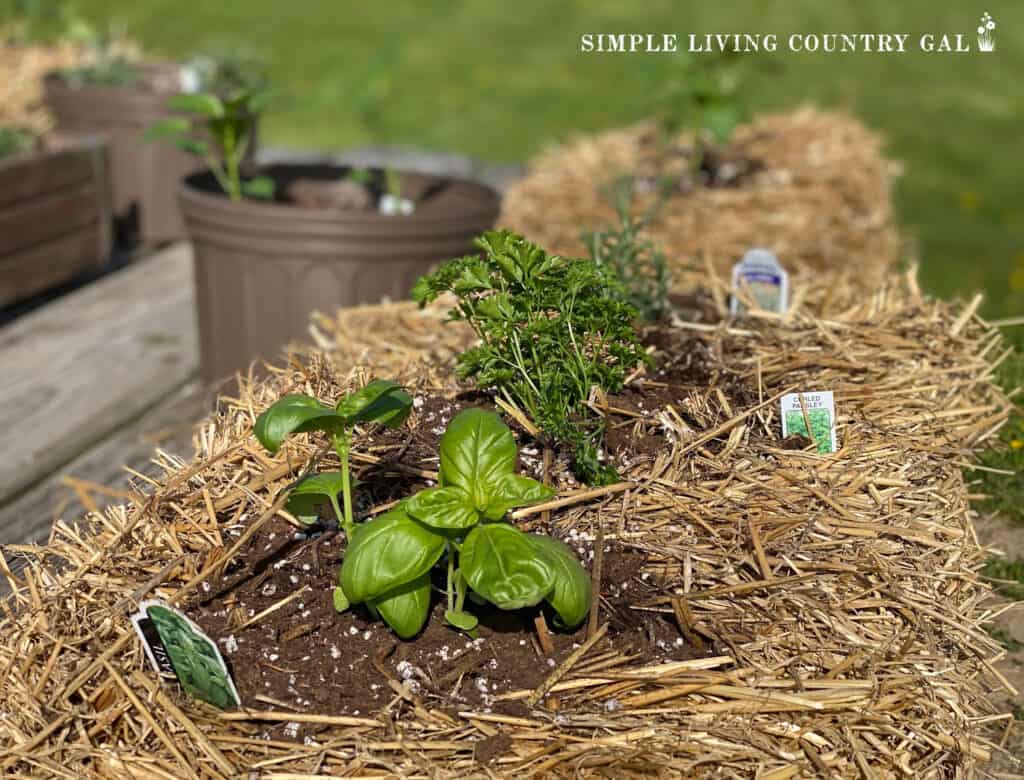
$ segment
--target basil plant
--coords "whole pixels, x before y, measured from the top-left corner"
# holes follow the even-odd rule
[[[450,624],[473,635],[479,620],[466,610],[467,594],[506,611],[535,606],[546,600],[557,615],[556,623],[566,628],[580,625],[591,608],[590,576],[565,544],[548,537],[523,532],[504,519],[509,509],[534,503],[553,496],[551,489],[536,480],[514,473],[517,451],[512,433],[495,413],[470,408],[453,418],[441,438],[439,484],[414,495],[389,512],[356,527],[351,535],[333,600],[340,611],[355,603],[364,603],[405,640],[420,632],[430,613],[431,571],[440,564],[446,572],[446,620]]]
[[[272,453],[277,452],[289,435],[321,430],[328,435],[341,463],[341,471],[311,474],[292,485],[286,509],[304,524],[315,524],[318,519],[317,507],[325,502],[330,504],[341,527],[351,541],[355,529],[352,496],[353,481],[350,475],[349,461],[352,428],[360,423],[376,423],[395,429],[405,421],[412,409],[412,399],[397,383],[387,380],[374,380],[360,390],[342,397],[335,407],[326,406],[311,396],[299,394],[282,397],[258,417],[254,426],[254,433],[263,446]],[[338,505],[339,493],[343,499],[344,511]]]

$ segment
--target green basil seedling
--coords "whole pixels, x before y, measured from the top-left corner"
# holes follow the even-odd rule
[[[289,395],[281,398],[259,416],[254,426],[254,432],[261,444],[272,453],[277,451],[289,435],[314,431],[324,431],[328,436],[341,461],[341,472],[326,472],[306,477],[292,486],[288,508],[302,522],[314,522],[315,506],[326,498],[333,508],[339,523],[350,540],[355,530],[352,499],[352,482],[349,465],[352,427],[361,423],[378,423],[390,428],[398,428],[410,414],[413,399],[396,383],[388,380],[375,380],[360,390],[345,396],[333,408],[308,395]],[[339,493],[343,496],[344,511],[339,508],[337,499]]]
[[[423,490],[380,517],[358,526],[350,537],[348,550],[340,571],[340,591],[335,594],[336,604],[365,603],[376,611],[401,638],[414,636],[428,619],[430,570],[444,558],[446,566],[446,621],[458,629],[473,633],[479,621],[464,609],[470,588],[478,597],[502,609],[528,608],[546,600],[558,615],[558,622],[565,627],[579,626],[591,607],[590,577],[565,545],[546,537],[527,534],[503,520],[508,510],[552,497],[551,489],[535,480],[514,473],[517,451],[512,433],[496,414],[475,408],[461,412],[448,425],[440,441],[439,486]]]
[[[338,504],[338,496],[342,494],[344,489],[344,478],[341,472],[321,472],[308,475],[299,480],[290,487],[288,500],[285,508],[299,521],[308,525],[315,525],[319,518],[319,508],[325,503],[330,505],[337,518],[342,518],[343,514]],[[350,486],[354,489],[360,483],[352,477]]]

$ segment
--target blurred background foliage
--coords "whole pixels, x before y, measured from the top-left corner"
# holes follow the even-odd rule
[[[197,50],[242,45],[264,57],[283,95],[267,117],[265,141],[278,145],[339,149],[356,144],[387,143],[460,151],[490,161],[520,161],[575,132],[615,127],[653,114],[664,77],[674,66],[672,54],[580,54],[578,37],[585,32],[756,32],[777,34],[839,32],[907,32],[914,43],[922,33],[963,34],[975,50],[974,34],[981,12],[988,10],[998,23],[995,53],[924,53],[915,49],[902,54],[758,54],[744,87],[752,111],[779,111],[807,102],[847,108],[885,134],[891,155],[906,165],[896,193],[899,213],[913,244],[907,253],[921,256],[925,287],[943,297],[985,289],[989,315],[1004,316],[1024,311],[1024,203],[1018,188],[1024,103],[1014,75],[1024,72],[1024,4],[1011,0],[986,5],[877,0],[844,3],[744,1],[709,3],[652,0],[640,6],[615,0],[523,0],[515,5],[453,0],[395,0],[382,6],[346,0],[308,0],[288,6],[275,0],[226,0],[184,4],[174,0],[74,0],[71,13],[94,24],[114,25],[157,56],[183,58]],[[33,9],[44,19],[54,0],[0,0],[10,6]]]

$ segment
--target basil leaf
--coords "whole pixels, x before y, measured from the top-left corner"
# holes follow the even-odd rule
[[[380,598],[373,601],[374,606],[382,618],[401,639],[412,639],[421,629],[429,616],[431,588],[430,576],[428,572]]]
[[[441,529],[465,529],[477,524],[480,515],[475,508],[469,504],[467,494],[458,487],[435,487],[422,490],[403,504],[404,508],[407,513],[426,525]]]
[[[445,619],[453,626],[467,632],[473,631],[477,626],[479,621],[476,616],[463,611],[447,610],[445,613]]]
[[[319,508],[325,505],[333,506],[343,488],[343,474],[339,472],[323,472],[308,475],[297,482],[290,488],[290,493],[285,509],[304,524],[315,524],[319,518]],[[351,487],[355,487],[355,479]]]
[[[357,526],[353,534],[340,571],[340,581],[346,595],[353,604],[376,598],[405,584],[428,572],[444,552],[446,539],[408,517],[402,510],[394,510],[375,519]]]
[[[267,176],[258,176],[242,182],[241,186],[243,193],[249,197],[259,199],[269,199],[273,198],[276,188],[276,184],[274,180]]]
[[[338,403],[337,408],[338,413],[353,423],[360,422],[376,422],[391,428],[397,428],[408,417],[412,406],[412,399],[398,383],[388,380],[375,380],[356,392],[343,397]]]
[[[254,433],[263,446],[272,453],[276,452],[289,434],[317,430],[334,431],[342,421],[335,410],[324,406],[316,399],[305,395],[289,395],[281,398],[259,416],[254,424]]]
[[[499,479],[484,512],[486,518],[492,520],[500,520],[509,509],[534,503],[547,499],[554,495],[554,491],[549,487],[538,481],[525,476],[514,474],[506,474]]]
[[[184,136],[170,138],[173,145],[187,153],[199,156],[206,156],[209,152],[209,145],[203,141]]]
[[[449,423],[440,441],[440,471],[443,486],[452,486],[460,488],[469,496],[470,503],[479,511],[485,510],[490,502],[492,493],[497,489],[500,478],[513,472],[516,458],[516,445],[511,431],[496,414],[475,408],[463,411]]]
[[[527,537],[540,554],[546,557],[554,571],[554,587],[546,598],[557,614],[562,628],[574,628],[583,622],[592,607],[592,589],[590,576],[569,547],[560,541],[544,535],[530,534]]]
[[[215,95],[203,93],[185,93],[175,95],[168,99],[167,106],[170,110],[196,114],[215,119],[225,117],[225,107],[222,101]]]
[[[552,590],[554,573],[547,556],[539,554],[527,535],[509,524],[477,525],[468,535],[460,550],[460,570],[473,590],[501,609],[516,609],[537,604]]]
[[[171,117],[155,123],[147,128],[143,134],[143,141],[151,141],[164,138],[176,137],[184,135],[191,131],[191,124],[190,120],[184,117]]]
[[[349,608],[350,603],[342,588],[340,586],[336,586],[332,592],[332,600],[335,610],[340,613],[344,612]]]

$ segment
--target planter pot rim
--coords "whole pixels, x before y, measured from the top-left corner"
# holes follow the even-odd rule
[[[186,177],[180,182],[178,190],[183,209],[191,210],[197,220],[215,222],[225,226],[236,220],[247,221],[251,219],[300,223],[307,227],[321,226],[328,232],[342,231],[349,232],[353,228],[388,228],[404,234],[416,232],[401,228],[419,229],[431,234],[444,225],[460,226],[469,221],[478,221],[481,216],[496,216],[502,198],[496,190],[482,183],[456,177],[421,174],[439,182],[464,189],[476,196],[474,202],[465,201],[457,213],[442,213],[430,211],[417,211],[405,216],[384,215],[377,212],[349,211],[324,207],[309,207],[296,204],[248,199],[233,201],[225,194],[197,186],[195,182],[210,175],[208,169]],[[309,165],[275,164],[260,170],[309,169]],[[348,170],[348,166],[326,164],[316,167],[341,171]],[[267,228],[280,232],[280,226],[267,223]]]

